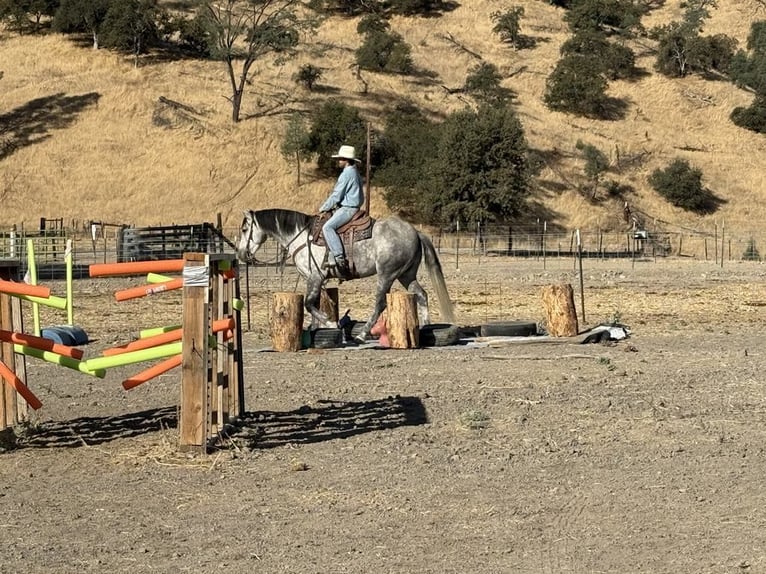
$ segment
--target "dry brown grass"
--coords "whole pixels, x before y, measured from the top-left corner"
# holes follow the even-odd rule
[[[464,3],[453,12],[431,19],[394,18],[391,26],[412,45],[417,67],[437,74],[434,80],[362,73],[369,90],[365,95],[354,71],[354,49],[359,43],[354,20],[330,19],[295,61],[281,67],[261,61],[243,106],[243,123],[231,125],[224,68],[216,63],[191,61],[147,62],[135,69],[132,60],[107,52],[78,47],[62,36],[22,37],[5,35],[0,45],[3,78],[0,82],[0,113],[14,113],[35,99],[61,94],[68,99],[97,92],[99,101],[76,112],[73,122],[60,130],[44,123],[45,135],[38,143],[21,147],[0,163],[1,226],[23,223],[34,227],[40,217],[62,217],[69,221],[101,220],[142,225],[211,221],[220,211],[227,226],[236,226],[242,209],[276,207],[313,211],[333,184],[307,171],[298,190],[294,167],[280,156],[280,144],[288,112],[309,109],[323,99],[334,96],[361,108],[374,124],[396,102],[407,98],[437,115],[463,108],[464,99],[443,89],[461,86],[469,69],[480,61],[446,39],[447,35],[500,68],[508,77],[504,84],[518,93],[518,107],[531,147],[558,152],[562,159],[544,170],[539,179],[564,191],[539,191],[539,198],[559,219],[560,225],[619,229],[622,224],[618,203],[592,206],[574,188],[582,179],[582,165],[574,153],[578,139],[597,146],[613,159],[643,156],[645,161],[620,177],[636,189],[633,205],[654,217],[680,225],[708,229],[723,219],[729,228],[756,229],[764,216],[764,180],[761,166],[766,164],[766,139],[733,125],[728,118],[734,106],[747,105],[752,96],[728,83],[691,78],[671,81],[652,73],[639,81],[611,83],[610,93],[629,102],[628,114],[618,122],[593,121],[548,111],[542,101],[545,82],[558,57],[558,48],[568,35],[559,10],[539,0],[517,2],[525,9],[521,32],[538,39],[535,49],[516,51],[502,45],[491,31],[490,13],[509,7],[501,1],[478,0]],[[703,170],[707,187],[726,202],[715,215],[699,218],[670,207],[647,186],[646,175],[677,157],[685,158]],[[733,34],[744,44],[751,22],[765,17],[756,0],[731,0],[715,10],[705,32]],[[152,121],[161,95],[194,108],[193,121],[172,116],[172,127],[159,127]],[[312,94],[296,87],[291,78],[301,63],[316,63],[324,69],[320,89]],[[672,1],[645,20],[648,26],[680,15],[680,2]],[[648,39],[635,44],[639,65],[651,73],[653,57],[647,51]],[[379,189],[374,192],[372,211],[380,216],[387,211]]]

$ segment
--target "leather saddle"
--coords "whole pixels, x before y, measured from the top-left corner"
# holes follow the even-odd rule
[[[353,249],[352,248],[355,242],[371,238],[374,224],[376,220],[370,216],[365,210],[359,210],[350,221],[338,228],[337,232],[342,242],[345,254],[349,265],[349,269],[353,272],[355,268],[352,258]],[[311,228],[311,238],[313,244],[320,246],[326,246],[326,242],[323,234],[323,226],[331,216],[332,212],[326,212],[315,215]]]
[[[359,210],[350,221],[338,228],[337,232],[343,243],[344,249],[348,257],[353,242],[371,238],[372,234],[372,228],[375,222],[365,210]],[[323,225],[328,221],[332,214],[331,212],[317,214],[314,219],[311,231],[312,241],[315,245],[322,246],[326,246],[325,239],[323,233]]]

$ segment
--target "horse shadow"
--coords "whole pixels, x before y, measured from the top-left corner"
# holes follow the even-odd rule
[[[394,396],[381,399],[362,401],[346,401],[324,400],[313,406],[305,405],[291,411],[258,411],[246,412],[227,429],[226,440],[220,444],[224,449],[229,440],[239,441],[252,450],[267,449],[293,444],[307,444],[339,439],[367,433],[402,427],[426,424],[429,419],[422,401],[416,397]],[[66,421],[49,421],[24,429],[17,438],[15,448],[75,448],[96,446],[119,439],[135,437],[178,427],[178,407],[168,406],[122,415],[98,417],[81,417]]]

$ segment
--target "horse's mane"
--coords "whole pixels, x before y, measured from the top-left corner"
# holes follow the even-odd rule
[[[253,212],[254,218],[259,228],[271,235],[282,235],[289,233],[302,231],[308,227],[313,216],[300,212],[283,209],[266,209]]]

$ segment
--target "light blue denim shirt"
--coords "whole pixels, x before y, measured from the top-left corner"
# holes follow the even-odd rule
[[[364,202],[363,179],[354,165],[347,165],[343,170],[339,176],[336,184],[332,193],[322,205],[319,211],[329,211],[338,205],[344,207],[361,208]]]

